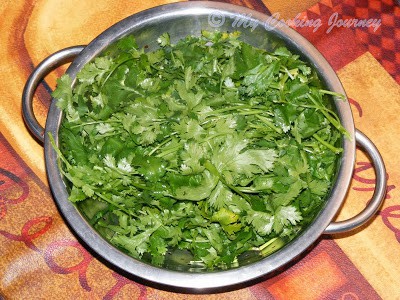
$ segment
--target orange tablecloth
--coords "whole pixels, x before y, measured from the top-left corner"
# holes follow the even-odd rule
[[[0,90],[1,94],[0,109],[0,299],[359,299],[400,299],[400,173],[399,154],[400,119],[398,114],[400,101],[400,8],[394,0],[321,0],[296,1],[292,0],[238,0],[226,1],[272,14],[288,22],[315,45],[326,57],[337,72],[349,97],[357,127],[370,137],[380,150],[385,161],[389,177],[386,200],[374,219],[360,229],[348,234],[325,236],[311,250],[274,277],[264,279],[240,289],[206,295],[189,295],[142,285],[120,275],[97,260],[80,244],[66,225],[55,206],[47,184],[42,147],[28,132],[21,117],[21,95],[24,84],[35,66],[48,55],[67,46],[86,44],[112,24],[136,12],[172,1],[155,0],[147,1],[63,0],[3,0],[0,4]],[[366,156],[358,149],[356,167],[349,193],[338,219],[348,218],[362,209],[371,197],[374,184],[374,173]],[[44,124],[50,100],[49,90],[55,86],[55,79],[63,73],[64,67],[51,74],[38,90],[34,105],[35,112],[40,122]],[[375,20],[374,26],[346,25],[339,20]],[[296,23],[296,20],[309,20],[308,26]]]

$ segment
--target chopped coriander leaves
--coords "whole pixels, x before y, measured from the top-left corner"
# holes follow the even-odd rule
[[[126,37],[110,47],[104,54],[86,65],[78,74],[75,86],[71,88],[72,80],[66,75],[61,77],[53,94],[65,116],[59,131],[59,149],[53,144],[62,161],[62,172],[69,183],[70,195],[69,199],[77,205],[93,225],[109,242],[136,258],[145,260],[153,264],[171,267],[172,261],[184,261],[188,268],[227,269],[255,258],[245,253],[257,252],[256,258],[266,256],[280,248],[292,239],[311,222],[323,206],[332,185],[342,138],[347,135],[330,103],[330,96],[341,96],[324,89],[314,70],[284,47],[269,53],[240,41],[238,33],[204,32],[199,37],[189,36],[173,45],[165,32],[158,40],[161,48],[150,53],[138,48],[133,37]]]

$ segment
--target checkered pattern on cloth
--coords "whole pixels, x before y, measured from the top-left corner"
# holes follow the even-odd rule
[[[300,17],[311,20],[319,18],[323,23],[323,34],[332,35],[325,39],[325,43],[321,42],[321,34],[316,34],[309,28],[298,28],[298,30],[308,38],[315,41],[319,40],[320,50],[330,54],[334,54],[335,50],[331,49],[334,42],[336,50],[342,52],[340,62],[336,61],[338,55],[325,55],[331,58],[331,63],[337,68],[342,67],[366,51],[368,51],[375,57],[395,80],[400,84],[400,6],[393,0],[375,0],[371,1],[363,0],[348,0],[344,1],[334,0],[323,0],[303,12]],[[377,26],[361,26],[362,24],[345,27],[331,26],[335,20],[336,13],[336,20],[355,21],[373,20]],[[339,31],[341,34],[334,34]],[[333,27],[330,32],[330,27]]]

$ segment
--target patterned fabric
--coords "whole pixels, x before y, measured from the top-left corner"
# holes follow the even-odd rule
[[[4,1],[0,6],[1,42],[0,90],[2,95],[0,103],[0,299],[245,299],[400,299],[400,196],[398,191],[400,172],[398,161],[400,122],[398,115],[400,101],[400,8],[395,1],[337,0],[276,1],[268,0],[227,0],[223,1],[249,7],[260,12],[278,15],[317,47],[335,69],[349,97],[356,125],[362,131],[375,143],[385,160],[389,178],[385,202],[378,214],[367,225],[350,233],[322,237],[305,253],[289,265],[273,274],[235,290],[227,290],[217,294],[193,295],[146,286],[138,280],[126,277],[108,266],[76,239],[57,210],[47,184],[42,147],[29,133],[22,120],[20,98],[24,84],[35,66],[45,57],[66,46],[86,44],[108,27],[125,17],[142,10],[174,1],[153,0],[149,1],[107,1],[103,0],[63,1],[52,0],[40,1]],[[372,195],[375,183],[374,171],[368,157],[357,149],[357,159],[352,182],[344,205],[337,219],[349,218],[365,207]],[[47,77],[36,93],[34,108],[38,121],[44,124],[50,101],[49,91],[55,86],[55,79],[65,71],[65,67],[61,67]]]
[[[306,10],[303,14],[308,19],[313,19],[320,18],[326,24],[325,33],[331,33],[333,37],[336,31],[342,32],[336,35],[340,40],[344,35],[347,39],[340,43],[336,43],[335,47],[326,47],[346,54],[344,59],[340,61],[343,65],[348,63],[360,54],[368,51],[376,58],[393,78],[400,84],[400,75],[400,7],[396,5],[394,1],[353,1],[338,1],[324,0]],[[341,25],[340,20],[351,20],[346,24]],[[364,20],[371,20],[371,26],[367,28],[367,24]],[[330,38],[324,38],[324,43],[330,42]],[[328,59],[332,58],[332,53],[327,54]],[[311,33],[306,36],[313,40]],[[341,67],[343,66],[337,63],[333,66]],[[314,38],[321,40],[321,37],[314,36]],[[305,30],[300,30],[304,34]]]

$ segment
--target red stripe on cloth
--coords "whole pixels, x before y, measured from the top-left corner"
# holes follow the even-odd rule
[[[272,278],[249,288],[253,294],[258,300],[285,299],[311,300],[314,299],[367,299],[372,300],[381,298],[353,264],[345,254],[333,240],[322,240],[312,251],[298,261],[289,266],[284,272]]]
[[[350,28],[335,26],[335,21],[341,20],[343,17],[338,11],[336,6],[330,1],[326,4],[320,2],[302,14],[302,18],[306,20],[312,20],[319,23],[321,27],[311,26],[301,26],[293,28],[306,38],[322,53],[332,66],[336,70],[340,69],[367,51],[367,48],[362,44],[358,42],[354,30]]]
[[[392,76],[400,84],[400,7],[394,0],[374,0],[370,1],[364,0],[351,0],[341,1],[324,0],[311,7],[306,12],[302,13],[302,17],[309,20],[320,20],[321,26],[316,30],[312,27],[300,27],[294,28],[304,36],[320,50],[336,70],[341,68],[355,59],[362,54],[368,51],[373,55]]]

